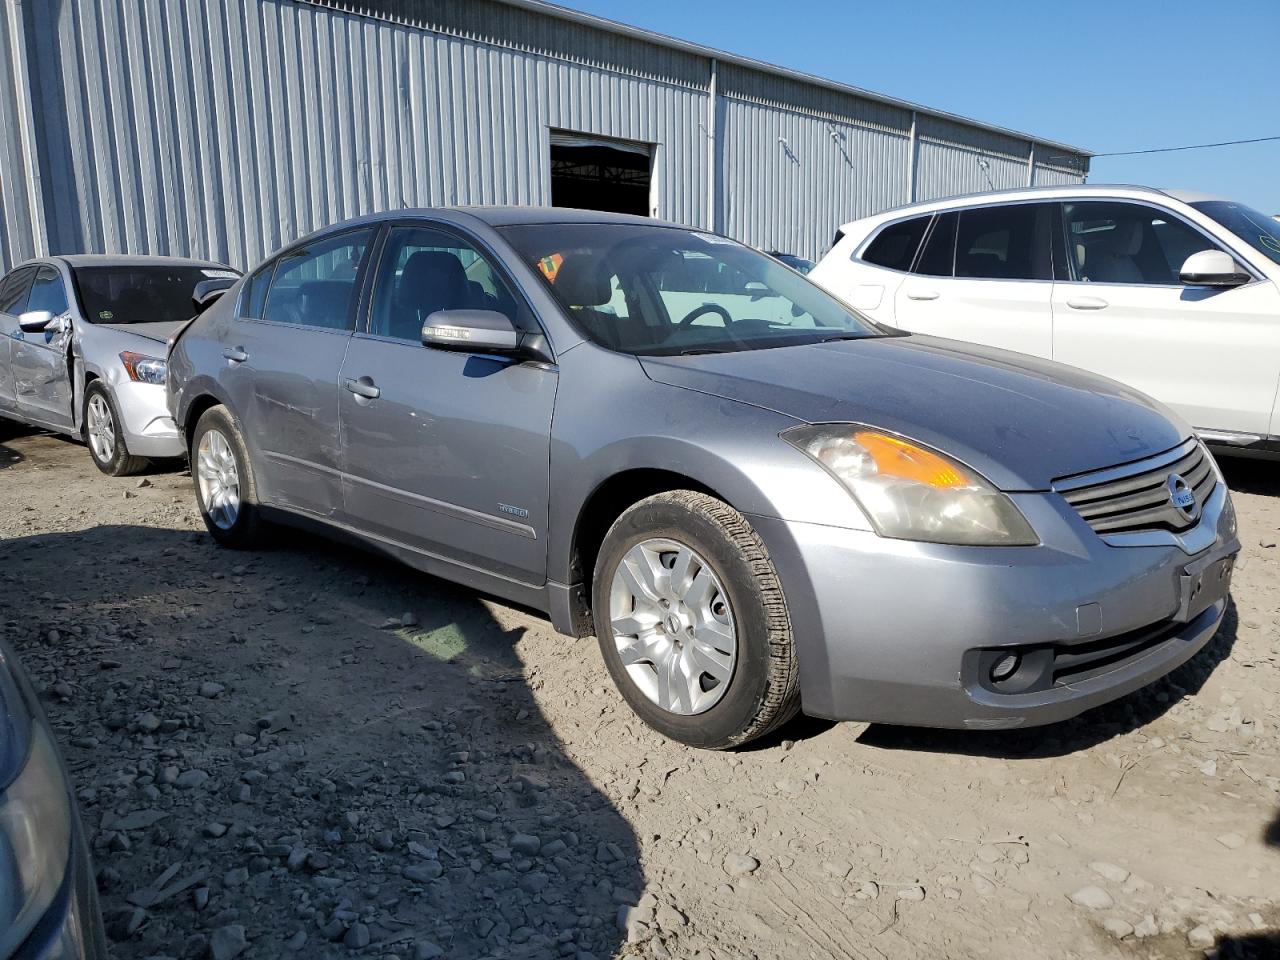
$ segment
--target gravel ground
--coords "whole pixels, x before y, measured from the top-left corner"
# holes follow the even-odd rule
[[[153,957],[654,958],[1187,957],[1280,955],[1280,697],[1280,470],[1276,464],[1229,463],[1245,548],[1228,619],[1214,644],[1167,680],[1069,723],[1017,734],[957,733],[799,720],[770,740],[733,754],[700,753],[664,741],[634,719],[610,685],[593,642],[560,639],[543,619],[348,547],[289,532],[264,553],[219,550],[199,526],[186,472],[157,470],[139,480],[100,477],[81,446],[26,433],[0,445],[0,624],[42,689],[78,787],[117,958]]]

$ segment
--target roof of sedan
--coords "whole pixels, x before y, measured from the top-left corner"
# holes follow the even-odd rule
[[[99,254],[72,254],[53,257],[64,262],[73,269],[92,267],[103,267],[118,266],[123,267],[146,266],[193,266],[214,269],[236,269],[224,264],[212,261],[189,258],[137,255]]]

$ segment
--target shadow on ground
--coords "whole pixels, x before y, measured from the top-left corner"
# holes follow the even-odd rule
[[[996,731],[937,730],[872,724],[859,737],[860,743],[886,749],[905,749],[1011,759],[1028,759],[1060,756],[1088,749],[1153,722],[1180,700],[1199,691],[1217,666],[1228,657],[1237,637],[1238,617],[1234,600],[1230,600],[1219,632],[1197,655],[1160,680],[1116,700],[1061,723],[1021,730]]]
[[[1223,960],[1273,960],[1280,957],[1280,931],[1272,929],[1248,934],[1228,934],[1220,937],[1216,943],[1217,957]],[[1264,831],[1264,840],[1269,847],[1280,847],[1280,811]]]
[[[1280,496],[1280,462],[1265,460],[1220,456],[1217,460],[1231,490],[1243,493],[1264,496]]]
[[[615,911],[644,891],[636,839],[626,820],[567,757],[532,693],[517,644],[552,641],[550,635],[528,638],[509,610],[395,563],[299,533],[286,533],[270,551],[237,553],[216,548],[205,533],[116,526],[6,541],[0,583],[0,624],[43,690],[66,684],[47,704],[78,786],[103,888],[104,909],[116,957],[204,956],[220,930],[243,926],[250,957],[350,955],[351,948],[429,958],[437,946],[449,957],[610,957],[622,947]]]

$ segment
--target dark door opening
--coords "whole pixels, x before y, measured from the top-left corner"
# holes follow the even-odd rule
[[[638,146],[614,146],[605,141],[553,134],[551,144],[551,201],[553,206],[579,208],[648,216],[650,199],[651,158],[646,147]]]

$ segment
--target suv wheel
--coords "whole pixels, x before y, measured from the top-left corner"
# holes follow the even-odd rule
[[[86,390],[83,415],[84,435],[93,461],[100,471],[110,476],[119,477],[138,473],[148,465],[148,459],[131,455],[127,449],[114,403],[108,391],[101,381],[92,381]]]
[[[192,440],[190,455],[192,477],[202,518],[211,535],[222,545],[239,549],[253,548],[259,540],[261,526],[252,471],[241,433],[224,406],[214,406],[199,418]]]
[[[610,673],[629,705],[645,722],[668,737],[696,747],[725,750],[772,731],[795,714],[799,706],[796,666],[790,623],[780,583],[764,545],[743,515],[719,500],[691,490],[657,494],[630,507],[607,532],[595,567],[593,608],[599,645]]]

